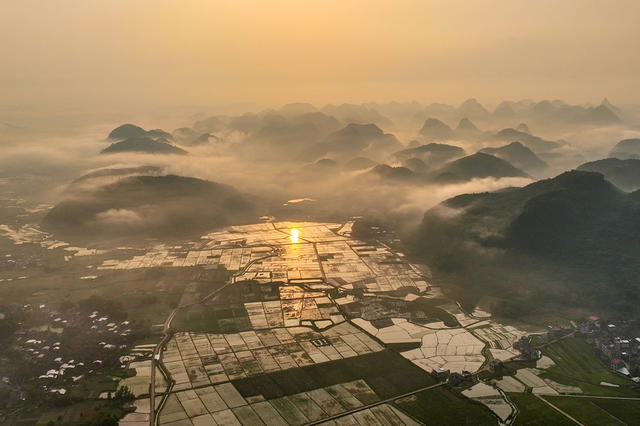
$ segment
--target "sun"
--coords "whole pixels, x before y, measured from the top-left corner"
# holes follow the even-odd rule
[[[292,228],[291,231],[289,239],[294,243],[297,243],[299,239],[299,230],[295,228]]]

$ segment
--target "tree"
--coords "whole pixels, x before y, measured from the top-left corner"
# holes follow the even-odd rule
[[[120,420],[113,414],[106,412],[101,412],[90,420],[78,423],[78,426],[117,426]]]
[[[121,401],[133,401],[135,398],[135,396],[128,387],[129,386],[124,385],[117,389],[115,393],[115,399]]]

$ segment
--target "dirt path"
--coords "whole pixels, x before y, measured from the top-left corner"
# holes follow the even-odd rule
[[[542,401],[567,418],[577,424],[581,426],[585,426],[585,425],[581,423],[571,416],[550,402],[540,396],[536,394],[533,395]]]

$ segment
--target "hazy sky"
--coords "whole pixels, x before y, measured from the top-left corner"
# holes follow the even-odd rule
[[[613,102],[638,102],[640,95],[640,1],[540,0],[513,1],[341,0],[177,0],[173,1],[151,0],[0,0],[0,106],[107,107],[206,105],[246,102],[274,105],[295,101],[325,103],[405,100],[458,102],[472,96],[490,104],[504,98],[563,98],[572,102],[598,101],[607,95]]]

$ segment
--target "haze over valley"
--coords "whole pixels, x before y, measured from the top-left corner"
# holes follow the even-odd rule
[[[0,173],[0,422],[15,425],[224,425],[611,424],[636,424],[640,409],[640,115],[637,47],[640,10],[635,2],[541,2],[536,8],[525,2],[354,2],[299,5],[293,1],[222,3],[191,1],[182,4],[62,2],[57,6],[32,2],[0,6],[0,52],[9,65],[0,72]]]

